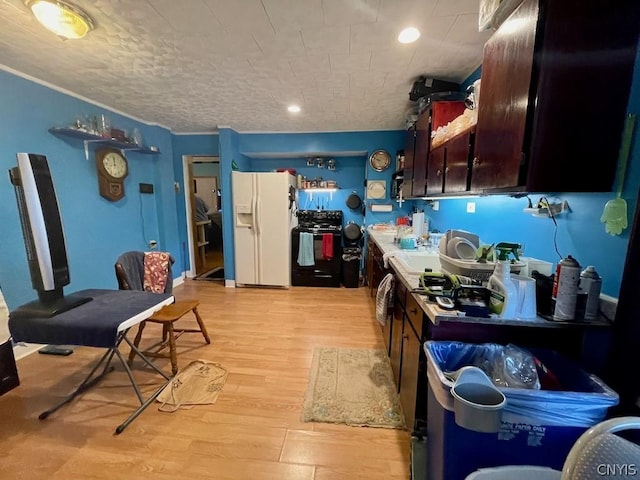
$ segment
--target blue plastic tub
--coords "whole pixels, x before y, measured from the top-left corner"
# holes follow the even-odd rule
[[[471,344],[459,342],[439,342],[431,341],[424,344],[427,361],[427,373],[429,381],[427,404],[427,464],[429,480],[463,480],[476,469],[509,465],[537,465],[561,470],[569,450],[584,431],[604,419],[608,409],[618,403],[618,395],[598,378],[580,369],[572,362],[549,350],[538,350],[532,351],[556,376],[567,391],[532,390],[509,388],[500,388],[507,399],[507,404],[503,413],[500,431],[496,433],[478,433],[456,425],[453,409],[453,400],[449,392],[453,384],[442,372],[456,370],[466,365],[475,365],[493,354],[502,345],[492,344]]]

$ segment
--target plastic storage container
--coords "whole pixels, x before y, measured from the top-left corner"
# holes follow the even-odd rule
[[[500,430],[496,433],[480,433],[460,427],[455,422],[454,403],[450,390],[454,383],[446,377],[443,372],[455,371],[466,365],[480,365],[502,346],[495,344],[471,344],[459,342],[430,341],[423,344],[427,360],[428,391],[427,400],[427,464],[429,480],[463,480],[478,469],[508,465],[523,465],[542,466],[561,470],[567,455],[575,442],[584,431],[604,419],[609,407],[617,405],[619,396],[597,377],[583,371],[572,362],[549,350],[529,349],[556,377],[565,391],[536,390],[499,387],[506,397],[506,405],[502,414]]]

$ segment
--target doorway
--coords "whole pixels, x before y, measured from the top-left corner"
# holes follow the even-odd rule
[[[189,239],[189,243],[191,255],[191,270],[196,279],[219,280],[224,281],[224,272],[222,222],[219,157],[211,156],[186,156],[185,161],[186,172],[185,190]]]

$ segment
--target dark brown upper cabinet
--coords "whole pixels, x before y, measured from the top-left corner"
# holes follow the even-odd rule
[[[416,123],[416,135],[413,178],[412,197],[421,197],[425,195],[426,191],[427,167],[427,157],[429,148],[430,132],[430,114],[426,110],[419,117]]]
[[[473,142],[474,135],[473,131],[459,136],[446,143],[446,152],[444,176],[444,193],[458,193],[467,191],[469,188],[471,155],[473,155],[474,141]]]
[[[429,154],[428,166],[427,195],[442,194],[444,187],[445,153],[445,144],[431,150]]]
[[[427,185],[427,196],[442,194],[463,193],[468,192],[470,177],[470,167],[473,154],[473,144],[474,130],[457,136],[436,148],[432,148],[429,154]]]
[[[407,129],[405,140],[405,147],[404,151],[405,155],[405,160],[403,173],[402,194],[403,198],[411,198],[412,194],[414,174],[414,162],[416,138],[416,128],[414,123],[410,128]]]
[[[614,177],[633,70],[640,26],[640,2],[636,0],[622,0],[611,3],[603,0],[524,0],[486,43],[484,48],[478,118],[471,181],[471,192],[529,191],[533,192],[610,191]]]
[[[465,109],[464,101],[435,101],[430,104],[420,115],[416,123],[415,138],[415,153],[413,161],[412,197],[422,197],[434,193],[442,193],[442,188],[435,187],[438,181],[442,181],[442,170],[439,178],[435,178],[431,175],[436,175],[438,168],[430,163],[430,156],[432,132],[436,131],[439,127],[444,126],[462,114]]]

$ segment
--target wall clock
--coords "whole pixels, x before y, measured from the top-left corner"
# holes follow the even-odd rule
[[[99,192],[102,197],[110,201],[117,201],[124,197],[124,180],[128,174],[128,164],[126,159],[122,153],[118,150],[106,148],[96,150],[95,155],[99,187]]]
[[[369,158],[369,162],[372,168],[376,171],[380,172],[386,170],[390,166],[391,162],[391,157],[389,153],[384,150],[377,150],[373,152]]]

